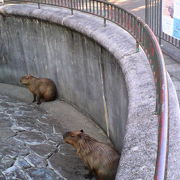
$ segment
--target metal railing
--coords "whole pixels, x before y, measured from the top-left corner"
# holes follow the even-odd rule
[[[163,40],[178,48],[180,48],[180,40],[177,39],[163,32],[162,31],[162,0],[145,0],[146,2],[145,7],[146,5],[145,12],[145,22],[150,26],[152,30],[159,38],[159,39],[160,44],[162,39]]]
[[[106,26],[107,20],[111,21],[127,31],[136,39],[136,47],[138,51],[139,45],[142,47],[146,54],[150,64],[154,77],[155,84],[156,88],[156,111],[159,117],[159,125],[158,148],[155,173],[154,179],[161,180],[165,179],[166,173],[167,164],[168,146],[168,87],[165,67],[164,60],[161,49],[155,35],[154,34],[147,24],[146,24],[140,19],[120,7],[110,3],[99,0],[25,0],[23,1],[19,0],[14,1],[17,2],[25,2],[36,3],[38,4],[37,8],[41,8],[41,4],[53,5],[61,7],[69,8],[72,15],[74,10],[80,11],[98,16],[104,19],[104,26]]]

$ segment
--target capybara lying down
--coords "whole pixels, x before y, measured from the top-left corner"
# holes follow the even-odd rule
[[[46,78],[38,78],[31,75],[25,75],[27,76],[23,76],[20,80],[20,82],[28,88],[33,95],[34,99],[33,98],[33,102],[36,102],[37,99],[37,104],[41,104],[41,102],[42,100],[47,101],[51,101],[56,99],[57,95],[57,91],[55,83],[51,80]]]
[[[114,180],[115,178],[116,173],[120,156],[119,155],[113,148],[103,143],[99,142],[95,139],[86,134],[85,134],[83,130],[79,130],[81,131],[76,131],[68,132],[63,135],[63,138],[66,143],[70,144],[76,149],[79,156],[84,162],[90,171],[88,175],[85,176],[89,178],[91,177],[89,176],[95,175],[98,180]]]

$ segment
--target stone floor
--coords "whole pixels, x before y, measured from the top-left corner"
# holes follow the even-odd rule
[[[22,102],[0,94],[0,180],[14,180],[12,179],[21,180],[59,180],[63,179],[74,180],[81,180],[86,179],[82,176],[87,173],[82,162],[76,155],[74,150],[71,146],[64,143],[62,138],[62,134],[63,130],[60,125],[54,123],[53,118],[35,105]]]

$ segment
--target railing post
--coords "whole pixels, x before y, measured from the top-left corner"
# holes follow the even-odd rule
[[[40,9],[40,3],[38,1],[38,9]]]
[[[72,0],[70,0],[71,6],[71,15],[73,15],[73,5]]]
[[[147,1],[149,0],[145,0],[145,21],[147,25],[148,23],[148,2]]]
[[[0,2],[3,6],[4,4],[4,0],[0,0]]]
[[[140,45],[139,41],[136,41],[136,52],[139,52],[139,45]]]
[[[104,27],[106,27],[106,18],[104,18]]]
[[[159,115],[159,111],[160,113],[159,108],[160,108],[159,103],[159,97],[156,97],[156,105],[155,114],[158,115]]]
[[[140,38],[140,33],[139,26],[139,22],[140,18],[137,18],[137,21],[135,21],[135,29],[136,33],[135,31],[136,35],[136,52],[139,52]]]
[[[161,46],[161,42],[162,28],[162,0],[160,0],[160,17],[159,30],[159,43]]]
[[[104,27],[106,27],[106,10],[105,6],[106,4],[104,2]]]

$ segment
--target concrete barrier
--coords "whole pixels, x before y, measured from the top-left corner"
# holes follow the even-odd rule
[[[128,111],[128,100],[126,84],[124,78],[121,68],[114,56],[96,42],[90,39],[84,35],[62,26],[53,25],[49,23],[23,17],[14,17],[1,17],[1,28],[2,48],[1,55],[2,63],[0,69],[0,81],[4,83],[15,84],[19,84],[19,78],[25,74],[31,74],[42,77],[47,77],[54,80],[57,86],[59,98],[74,105],[84,113],[88,115],[95,120],[98,125],[104,129],[111,138],[119,151],[121,150],[125,129]]]
[[[122,154],[119,166],[117,179],[149,179],[153,179],[157,147],[157,128],[158,122],[157,117],[154,113],[155,109],[155,90],[152,75],[148,61],[143,51],[136,53],[135,40],[124,30],[109,22],[105,28],[103,25],[103,20],[97,17],[76,12],[72,17],[70,10],[46,6],[42,6],[39,10],[36,5],[9,5],[0,7],[0,82],[19,85],[19,78],[23,75],[29,73],[39,76],[53,79],[57,85],[60,100],[61,98],[77,107],[81,112],[86,114],[94,120],[99,126],[103,128],[112,141],[115,146]]]

